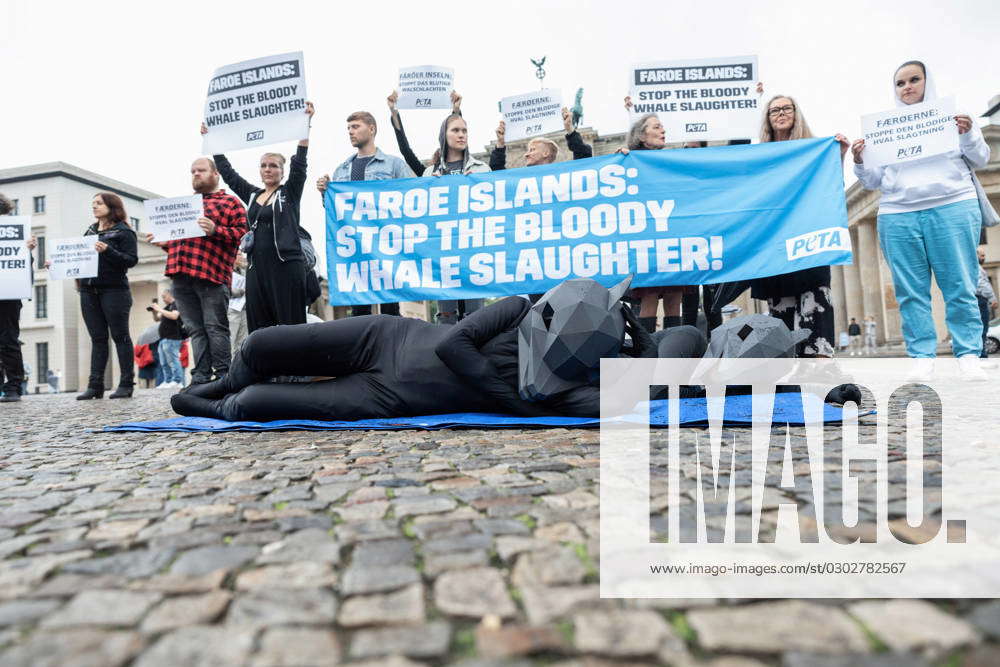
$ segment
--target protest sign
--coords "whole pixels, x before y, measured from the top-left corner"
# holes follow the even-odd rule
[[[174,198],[151,199],[144,202],[145,210],[152,232],[154,242],[166,241],[205,236],[204,232],[196,221],[203,216],[203,200],[201,194]]]
[[[0,300],[31,298],[31,257],[26,243],[30,236],[31,216],[0,216]]]
[[[450,95],[453,88],[454,70],[450,68],[428,65],[400,68],[399,78],[397,108],[402,109],[452,109]]]
[[[536,92],[503,98],[500,102],[500,109],[506,125],[505,140],[509,142],[534,136],[561,131],[564,127],[561,113],[562,103],[561,92],[557,89],[545,89]]]
[[[204,113],[204,121],[209,131],[203,137],[202,153],[210,155],[281,142],[307,138],[309,118],[306,114],[306,91],[302,51],[245,61],[217,69],[210,81]]]
[[[95,243],[99,240],[96,235],[59,239],[49,242],[49,277],[53,280],[73,279],[94,277],[98,275],[98,254],[95,248]]]
[[[759,132],[761,105],[756,89],[759,76],[756,56],[702,59],[639,64],[630,71],[629,87],[632,103],[630,111],[632,122],[648,112],[657,114],[666,131],[667,141],[721,140],[755,138]]]
[[[959,149],[959,136],[954,119],[955,113],[954,97],[947,97],[878,113],[861,116],[862,129],[865,146],[862,155],[866,167],[870,168],[929,158]]]
[[[632,273],[635,287],[704,284],[744,280],[852,261],[839,148],[832,138],[680,151],[642,151],[513,170],[436,179],[408,179],[362,182],[331,182],[323,198],[327,217],[327,258],[331,305],[350,305],[430,299],[458,299],[542,292],[571,277],[591,277],[608,285]]]

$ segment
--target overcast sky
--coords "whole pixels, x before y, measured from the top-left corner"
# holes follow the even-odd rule
[[[397,154],[385,103],[403,65],[435,64],[455,67],[455,88],[462,93],[472,149],[480,150],[494,137],[499,97],[529,92],[538,86],[530,58],[548,57],[546,87],[562,89],[565,99],[584,87],[584,124],[604,135],[625,131],[628,117],[622,106],[629,66],[638,62],[721,56],[757,55],[766,92],[794,95],[816,135],[859,135],[859,115],[892,107],[890,80],[895,66],[908,59],[923,59],[935,76],[939,95],[955,95],[959,109],[979,116],[1000,89],[997,42],[1000,3],[995,0],[929,0],[820,3],[760,0],[565,2],[314,2],[70,2],[0,0],[0,138],[0,168],[61,160],[170,197],[190,193],[189,164],[201,151],[198,131],[208,82],[215,68],[246,59],[303,50],[309,97],[316,105],[309,156],[309,187],[303,205],[303,224],[322,239],[323,213],[320,198],[311,184],[351,154],[344,121],[351,111],[369,109],[380,122],[379,147]],[[442,111],[404,111],[408,135],[419,156],[431,155]],[[256,183],[258,150],[230,154],[236,169]],[[89,210],[80,210],[81,231],[89,221]],[[290,154],[294,143],[271,148]]]

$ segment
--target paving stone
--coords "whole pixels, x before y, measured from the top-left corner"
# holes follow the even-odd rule
[[[181,594],[207,592],[220,588],[227,573],[225,570],[216,570],[201,576],[193,576],[167,573],[146,579],[134,580],[127,585],[130,590],[140,590],[155,591],[173,594]]]
[[[219,569],[230,570],[238,568],[254,559],[260,551],[256,546],[209,546],[194,549],[184,552],[179,556],[170,569],[170,573],[179,575],[200,576]]]
[[[236,512],[236,506],[229,504],[199,504],[185,507],[174,512],[169,515],[168,520],[172,521],[176,521],[188,519],[196,520],[221,516],[225,517],[234,515]]]
[[[981,638],[974,628],[967,622],[945,613],[930,603],[922,600],[900,599],[884,601],[864,601],[849,605],[848,610],[853,616],[861,621],[887,645],[895,651],[918,651],[925,648],[945,650],[960,646],[979,643]]]
[[[440,495],[436,496],[396,498],[392,503],[395,511],[395,516],[399,518],[403,517],[437,513],[450,511],[457,507],[457,502],[451,497]]]
[[[0,627],[30,623],[47,614],[62,605],[62,600],[54,599],[31,599],[27,600],[15,600],[8,602],[0,603]]]
[[[587,611],[578,613],[573,617],[576,647],[581,651],[621,657],[651,655],[658,651],[662,642],[671,632],[662,616],[653,611],[637,610],[613,610],[609,611]]]
[[[530,535],[531,529],[524,523],[518,520],[505,518],[491,518],[489,519],[478,519],[473,522],[474,526],[479,530],[490,535]]]
[[[142,631],[146,633],[157,633],[195,624],[209,623],[216,619],[227,607],[232,595],[227,591],[218,590],[205,594],[173,597],[163,601],[146,616],[141,627]]]
[[[1000,663],[1000,647],[993,645],[986,645],[977,647],[965,653],[962,660],[962,667],[994,667]]]
[[[392,593],[361,596],[356,596],[346,599],[341,606],[338,622],[342,626],[351,628],[372,625],[412,625],[422,623],[425,619],[423,586],[418,583]]]
[[[231,602],[226,619],[227,624],[236,626],[247,625],[256,627],[288,624],[319,625],[331,623],[336,618],[337,602],[334,594],[326,589],[264,589],[241,594]]]
[[[343,521],[348,522],[368,521],[380,519],[385,516],[389,509],[391,503],[387,500],[380,500],[336,507],[334,510]]]
[[[575,524],[568,522],[559,522],[547,526],[539,527],[534,531],[534,537],[555,542],[563,542],[580,543],[585,541],[585,537],[580,530]]]
[[[844,655],[829,655],[795,652],[788,652],[783,655],[781,663],[782,667],[925,667],[929,664],[919,656],[907,653],[897,654],[890,653],[873,655],[850,654]],[[970,667],[967,661],[963,663],[963,667]],[[997,663],[987,663],[992,665]]]
[[[35,522],[45,518],[45,514],[34,512],[19,512],[5,509],[0,515],[0,527],[7,528],[18,528]]]
[[[311,561],[302,561],[290,563],[265,566],[241,572],[236,581],[236,590],[251,590],[269,588],[316,588],[336,585],[337,576],[329,564]]]
[[[496,550],[501,559],[505,561],[509,561],[518,554],[530,551],[547,549],[551,547],[551,542],[531,537],[513,536],[500,536],[496,538]]]
[[[254,667],[276,667],[336,665],[340,662],[341,648],[335,634],[329,630],[296,628],[272,628],[265,631],[260,640],[260,647],[250,664]]]
[[[477,618],[492,614],[502,617],[510,617],[516,615],[516,608],[508,593],[506,585],[500,572],[492,568],[473,568],[469,569],[448,571],[442,574],[436,579],[434,587],[434,598],[436,607],[447,614]]]
[[[975,628],[989,638],[995,641],[1000,639],[1000,601],[992,601],[978,606],[967,616],[966,620],[972,624]]]
[[[101,508],[121,498],[123,494],[119,492],[93,492],[78,496],[68,505],[62,508],[60,512],[70,513],[88,511],[95,509]]]
[[[553,587],[528,586],[520,589],[522,600],[529,622],[533,625],[543,625],[564,616],[577,609],[605,604],[601,599],[598,585],[585,585],[583,586]]]
[[[405,657],[396,655],[383,658],[379,658],[348,663],[353,667],[426,667],[427,663],[413,661]]]
[[[345,571],[340,587],[340,592],[345,595],[365,594],[392,591],[420,581],[420,575],[414,567],[406,565],[394,565],[379,567],[362,567],[352,566]]]
[[[325,562],[336,564],[340,562],[340,544],[334,541],[325,531],[317,529],[307,529],[294,534],[281,541],[266,545],[262,549],[256,563],[263,564],[269,564],[305,561]]]
[[[46,539],[45,534],[34,534],[15,537],[0,542],[0,560],[23,551],[32,545]]]
[[[688,622],[697,634],[699,644],[707,650],[724,651],[750,651],[758,653],[778,653],[794,650],[821,653],[868,653],[870,649],[866,638],[859,627],[840,608],[795,600],[743,605],[728,608],[698,609],[687,612]]]
[[[350,650],[350,657],[360,659],[381,656],[401,655],[419,658],[435,658],[447,654],[451,638],[451,627],[446,621],[435,621],[424,625],[409,627],[397,627],[381,629],[360,630],[354,633]]]
[[[392,539],[363,542],[357,545],[353,550],[351,560],[352,566],[373,567],[381,567],[395,565],[412,565],[415,560],[413,544],[410,540],[402,539]]]
[[[424,562],[424,573],[430,577],[435,577],[442,572],[488,565],[489,561],[489,554],[483,549],[478,550],[431,554],[427,555]]]
[[[512,583],[517,587],[570,585],[581,583],[588,572],[574,550],[567,546],[523,553],[518,556],[512,575]]]
[[[92,552],[88,550],[80,550],[61,554],[53,554],[34,557],[11,559],[0,561],[0,599],[9,599],[21,595],[43,580],[51,571],[65,564],[91,556]]]
[[[163,597],[159,593],[130,591],[94,590],[80,592],[63,608],[43,619],[41,626],[45,628],[55,628],[75,626],[129,626],[136,625],[145,613]]]
[[[55,632],[35,633],[23,644],[12,647],[0,656],[0,663],[14,667],[26,666],[37,667],[120,667],[141,651],[145,643],[139,634],[131,631],[104,631],[88,629]]]
[[[142,578],[151,576],[161,570],[169,563],[176,553],[174,549],[163,549],[159,550],[135,550],[104,557],[73,562],[63,566],[62,571],[66,572],[88,574],[112,574],[130,578]]]
[[[530,627],[518,625],[510,625],[494,629],[480,624],[475,631],[477,654],[486,658],[503,658],[545,652],[570,653],[572,648],[560,632],[552,627]]]
[[[493,539],[490,535],[477,533],[456,537],[437,539],[431,540],[423,543],[422,548],[424,554],[437,554],[480,549],[488,549],[492,547]]]
[[[170,632],[162,637],[135,661],[134,667],[209,667],[246,664],[253,648],[254,634],[252,630],[219,626],[190,626]]]

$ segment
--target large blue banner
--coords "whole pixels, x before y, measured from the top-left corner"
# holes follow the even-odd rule
[[[542,292],[570,277],[592,277],[606,285],[632,272],[634,286],[695,285],[743,280],[852,261],[840,154],[836,140],[828,138],[682,150],[643,151],[484,174],[360,182],[330,182],[324,200],[327,218],[327,258],[331,305],[350,305],[429,299],[471,298]]]

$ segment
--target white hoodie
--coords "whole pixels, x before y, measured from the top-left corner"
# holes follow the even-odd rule
[[[977,169],[985,166],[989,160],[990,150],[974,120],[968,132],[959,135],[959,150],[924,160],[868,169],[862,164],[854,164],[854,173],[867,190],[882,190],[878,214],[888,214],[918,211],[977,198],[969,168],[962,158],[963,154]],[[935,89],[931,75],[927,70],[926,75],[924,100],[930,101],[936,99]],[[896,94],[895,85],[893,80],[893,96],[896,107],[907,106]]]

